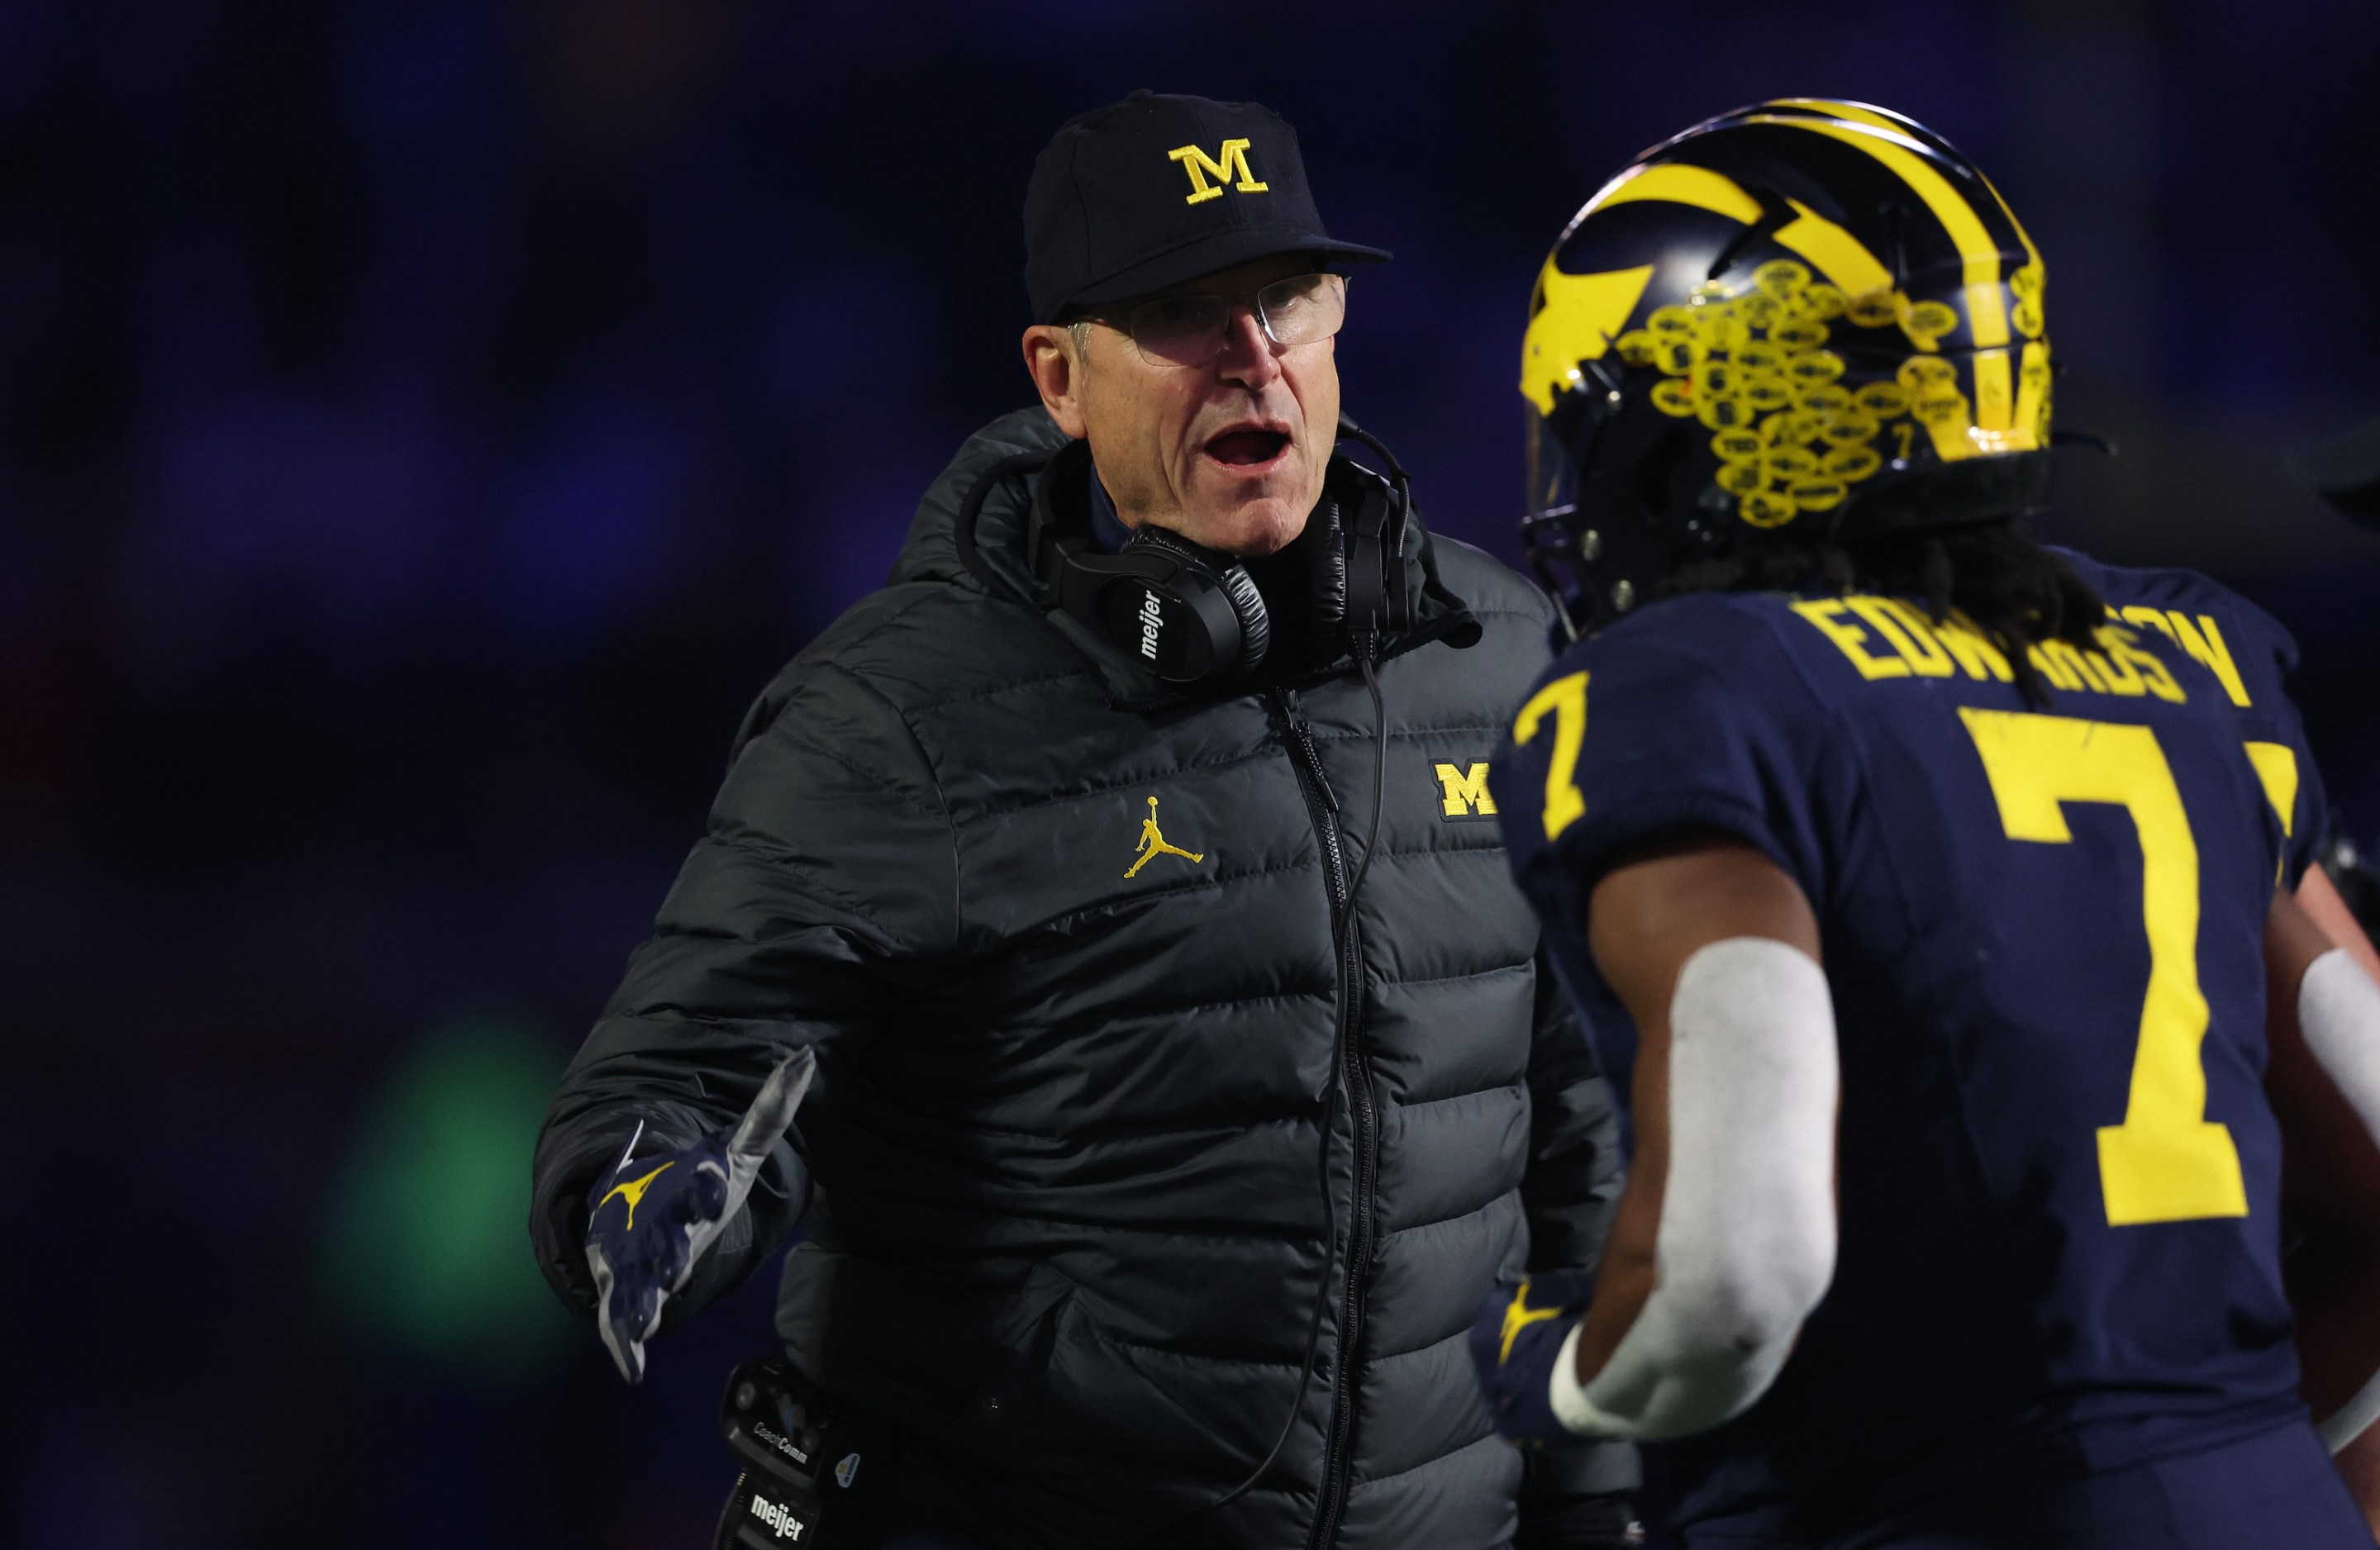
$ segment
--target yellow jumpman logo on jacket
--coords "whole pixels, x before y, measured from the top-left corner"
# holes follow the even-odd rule
[[[1203,854],[1194,854],[1169,843],[1163,837],[1157,819],[1158,797],[1151,794],[1148,799],[1149,815],[1141,827],[1138,857],[1123,876],[1129,880],[1150,861],[1162,854],[1171,854],[1187,859],[1194,864],[1203,863]]]
[[[628,1213],[626,1227],[633,1229],[635,1210],[652,1181],[662,1171],[674,1165],[674,1160],[662,1164],[644,1176],[617,1185],[599,1201],[597,1208],[598,1212],[614,1197],[625,1197]]]
[[[1529,1283],[1524,1280],[1517,1290],[1504,1314],[1501,1326],[1501,1347],[1498,1362],[1508,1361],[1513,1345],[1519,1335],[1528,1325],[1559,1317],[1563,1310],[1559,1306],[1539,1310],[1528,1309],[1525,1302]]]

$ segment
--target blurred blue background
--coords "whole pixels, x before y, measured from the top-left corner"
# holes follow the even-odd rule
[[[2284,480],[2278,454],[2380,406],[2380,319],[2357,276],[2380,245],[2380,120],[2368,110],[2380,15],[2366,0],[1912,0],[1888,6],[1673,0],[1649,5],[798,4],[756,0],[0,0],[0,1178],[10,1181],[0,1243],[0,1544],[24,1547],[699,1546],[732,1475],[711,1422],[725,1368],[769,1340],[762,1280],[656,1349],[653,1379],[631,1393],[537,1282],[523,1239],[528,1150],[548,1084],[613,986],[699,824],[741,709],[781,661],[885,573],[917,495],[968,430],[1025,400],[1019,203],[1032,156],[1062,118],[1138,86],[1262,99],[1296,122],[1332,229],[1398,254],[1359,280],[1342,350],[1348,409],[1401,450],[1438,528],[1514,557],[1522,439],[1515,355],[1534,270],[1565,217],[1628,155],[1710,113],[1783,92],[1852,95],[1921,116],[1989,169],[2046,253],[2062,422],[2119,440],[2119,459],[2070,458],[2050,532],[2118,561],[2197,564],[2266,603],[2300,634],[2313,741],[2354,835],[2380,828],[2380,537],[2351,529]]]

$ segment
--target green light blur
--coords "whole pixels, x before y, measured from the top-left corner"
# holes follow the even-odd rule
[[[458,1374],[511,1381],[533,1375],[555,1360],[573,1327],[536,1268],[527,1232],[531,1151],[562,1062],[549,1045],[528,1028],[495,1021],[458,1021],[432,1028],[404,1059],[365,1107],[334,1200],[322,1263],[330,1301],[361,1331]]]

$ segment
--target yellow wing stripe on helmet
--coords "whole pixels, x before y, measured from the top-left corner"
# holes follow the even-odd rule
[[[1752,225],[1765,213],[1758,200],[1724,174],[1684,163],[1662,163],[1633,169],[1601,190],[1581,212],[1579,220],[1620,203],[1650,200],[1682,203]],[[1846,229],[1789,199],[1798,218],[1775,233],[1775,240],[1815,264],[1831,282],[1851,297],[1892,288],[1890,272]]]
[[[1780,245],[1808,260],[1830,282],[1851,297],[1893,289],[1893,276],[1851,232],[1791,199],[1787,200],[1799,217],[1778,230],[1773,238]]]
[[[1600,357],[1623,328],[1649,283],[1653,266],[1582,275],[1566,273],[1549,258],[1539,273],[1537,307],[1524,340],[1521,390],[1542,414],[1551,414],[1557,393],[1575,379],[1577,362]],[[1663,163],[1633,169],[1601,189],[1582,210],[1572,229],[1590,215],[1621,203],[1650,200],[1685,204],[1749,225],[1765,213],[1758,200],[1724,175],[1691,163]],[[1893,287],[1890,274],[1851,232],[1797,202],[1788,200],[1797,217],[1774,234],[1779,244],[1802,256],[1836,285],[1853,297]]]
[[[1977,352],[1973,358],[1972,369],[1975,384],[1975,425],[1982,430],[2004,433],[2010,430],[2015,407],[2010,352],[2004,347]]]
[[[1530,322],[1524,340],[1521,389],[1543,415],[1552,413],[1556,392],[1574,380],[1578,362],[1600,357],[1624,327],[1648,284],[1655,266],[1580,275],[1562,272],[1549,257],[1541,272],[1538,283],[1542,303]]]
[[[1578,220],[1617,204],[1644,200],[1661,200],[1700,208],[1749,225],[1763,215],[1759,201],[1723,174],[1683,163],[1661,163],[1633,169],[1605,187],[1581,210]]]
[[[1915,192],[1940,222],[1961,256],[1971,340],[1979,350],[2005,346],[2010,339],[2009,321],[2001,293],[2001,249],[1971,203],[1921,155],[1909,149],[1898,133],[1782,115],[1752,116],[1747,122],[1773,124],[1827,135],[1858,149],[1883,163]]]
[[[1900,134],[1906,128],[1888,115],[1865,105],[1840,100],[1812,98],[1784,98],[1767,105],[1807,109],[1821,112],[1836,118]],[[2028,233],[1994,184],[1977,169],[1970,168],[1987,188],[2025,249],[2029,262],[2038,265],[2040,254]]]

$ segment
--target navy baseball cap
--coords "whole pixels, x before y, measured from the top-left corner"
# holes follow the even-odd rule
[[[1037,160],[1026,199],[1026,285],[1036,322],[1059,322],[1071,309],[1143,296],[1260,258],[1288,253],[1310,254],[1322,263],[1381,261],[1391,256],[1383,250],[1334,240],[1327,233],[1308,188],[1295,131],[1263,105],[1135,91],[1123,101],[1080,115],[1062,127]]]

